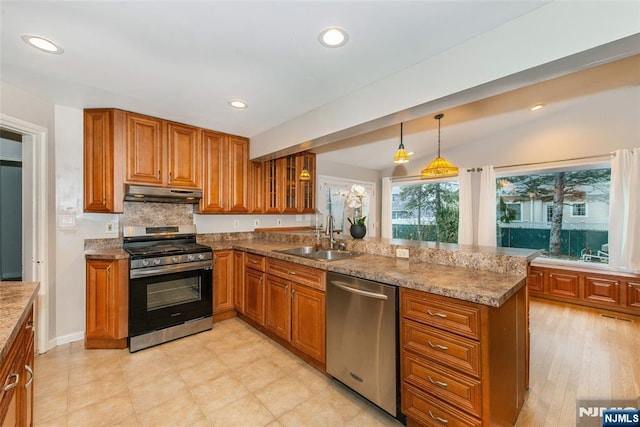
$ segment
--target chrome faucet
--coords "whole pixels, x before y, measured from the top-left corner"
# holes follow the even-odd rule
[[[326,220],[327,222],[326,233],[329,237],[329,247],[332,251],[334,249],[334,245],[336,242],[333,236],[335,229],[334,231],[333,216],[330,214],[328,214]]]

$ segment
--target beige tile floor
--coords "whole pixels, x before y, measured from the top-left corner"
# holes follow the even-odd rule
[[[131,354],[126,350],[84,350],[82,341],[60,346],[36,358],[35,426],[245,426],[401,426],[394,419],[340,384],[324,376],[266,337],[238,319],[230,319],[214,325],[212,330]]]

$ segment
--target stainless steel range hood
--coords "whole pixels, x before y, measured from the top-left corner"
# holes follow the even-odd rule
[[[145,202],[185,204],[197,204],[202,197],[202,190],[198,189],[176,188],[167,188],[125,184],[125,193],[124,200],[134,202]]]

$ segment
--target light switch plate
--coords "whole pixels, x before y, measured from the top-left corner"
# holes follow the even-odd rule
[[[240,221],[238,220],[234,220],[233,223],[233,228],[239,228],[240,226]]]

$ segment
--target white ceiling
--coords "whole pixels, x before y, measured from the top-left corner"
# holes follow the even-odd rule
[[[279,1],[192,1],[117,1],[98,2],[64,1],[1,1],[1,77],[3,81],[36,93],[61,105],[80,108],[97,107],[117,107],[227,132],[251,137],[400,71],[544,5],[548,1],[379,1],[373,2]],[[346,46],[338,49],[323,48],[318,41],[319,32],[328,26],[339,26],[347,30],[350,38]],[[24,34],[42,35],[64,47],[64,55],[47,54],[28,47],[20,38]],[[244,111],[231,110],[226,103],[235,97],[248,101],[249,109]]]

